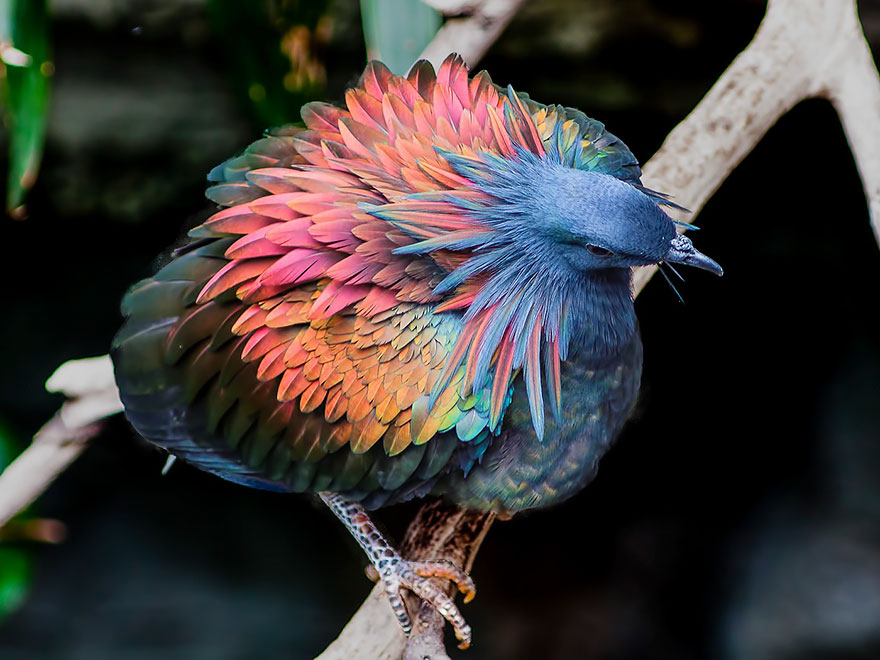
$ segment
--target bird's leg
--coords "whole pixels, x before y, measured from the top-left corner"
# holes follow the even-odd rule
[[[452,581],[463,595],[465,604],[474,598],[475,586],[469,575],[449,561],[408,561],[397,552],[378,530],[363,507],[347,500],[335,493],[321,492],[320,497],[346,527],[367,555],[383,584],[392,609],[406,635],[410,634],[412,626],[402,594],[404,587],[432,605],[453,627],[460,649],[468,648],[471,640],[471,630],[450,596],[430,578],[442,578]]]

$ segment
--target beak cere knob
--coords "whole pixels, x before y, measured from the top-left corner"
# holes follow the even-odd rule
[[[664,260],[665,262],[676,263],[695,267],[712,272],[719,276],[723,275],[723,270],[719,264],[710,258],[695,249],[691,240],[685,236],[677,233],[676,236],[671,240],[669,250]]]

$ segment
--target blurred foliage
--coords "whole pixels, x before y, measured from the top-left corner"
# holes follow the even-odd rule
[[[361,0],[361,10],[368,58],[382,60],[394,73],[405,74],[437,32],[442,22],[440,13],[418,0]]]
[[[28,591],[31,579],[31,562],[25,551],[12,547],[0,547],[0,620],[17,609],[24,601]]]
[[[326,82],[326,72],[322,55],[333,33],[333,20],[328,0],[260,0],[246,3],[239,0],[207,0],[212,31],[227,51],[225,65],[237,96],[249,99],[251,111],[262,125],[277,126],[299,117],[300,106],[322,95]],[[267,38],[267,26],[275,38]]]
[[[23,603],[29,589],[31,574],[31,563],[30,558],[24,550],[14,546],[0,545],[0,620],[15,610]],[[8,427],[0,420],[0,473],[4,470],[18,453],[18,444],[14,442],[13,435]]]
[[[24,217],[23,201],[27,192],[35,183],[41,159],[47,126],[50,80],[55,68],[50,58],[48,9],[46,0],[0,0],[0,92],[4,113],[4,121],[8,132],[9,158],[7,181],[6,209],[14,217]]]
[[[0,471],[2,471],[12,460],[19,450],[12,439],[13,435],[5,424],[0,419]]]

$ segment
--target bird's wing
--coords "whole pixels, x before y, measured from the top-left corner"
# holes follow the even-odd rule
[[[477,441],[498,429],[521,361],[538,360],[540,331],[516,342],[502,331],[481,369],[489,379],[475,384],[478,357],[472,349],[487,332],[488,316],[462,321],[460,309],[472,295],[474,281],[440,294],[436,286],[472,254],[467,248],[490,231],[447,202],[449,194],[466,203],[479,203],[481,194],[445,160],[445,152],[475,158],[486,152],[507,156],[522,148],[542,156],[546,146],[588,155],[602,146],[584,146],[576,117],[562,109],[539,106],[511,92],[503,96],[483,72],[470,79],[461,58],[452,57],[435,73],[428,63],[418,63],[406,78],[394,76],[380,63],[370,63],[358,87],[347,92],[345,109],[315,102],[302,108],[306,128],[276,131],[211,172],[208,197],[225,208],[190,232],[191,242],[154,276],[133,287],[122,305],[128,321],[114,341],[113,355],[119,385],[130,418],[143,436],[227,477],[237,469],[240,480],[280,482],[296,490],[329,485],[290,471],[290,465],[314,462],[330,454],[357,457],[380,445],[390,457],[453,430],[458,441]],[[572,157],[574,165],[591,164],[580,155]],[[611,148],[605,161],[617,158]]]

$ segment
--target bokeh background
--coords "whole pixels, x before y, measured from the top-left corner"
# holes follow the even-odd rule
[[[639,410],[588,489],[562,506],[494,525],[473,568],[480,596],[463,610],[476,631],[474,648],[455,657],[507,660],[630,659],[814,660],[880,658],[880,324],[876,312],[880,263],[856,169],[837,118],[826,101],[803,102],[780,121],[702,210],[698,246],[725,266],[724,279],[688,272],[683,305],[659,278],[637,300],[647,358]],[[254,140],[265,127],[298,119],[297,108],[308,99],[339,100],[366,61],[362,19],[356,0],[53,0],[49,3],[54,67],[46,146],[39,179],[16,218],[0,217],[2,308],[0,315],[0,464],[22,448],[61,402],[43,390],[43,381],[63,360],[105,353],[119,322],[118,301],[129,284],[151,272],[154,260],[209,208],[202,196],[207,171]],[[63,521],[67,538],[56,546],[23,540],[7,529],[0,543],[0,658],[7,660],[232,660],[313,657],[331,641],[370,589],[360,555],[339,524],[305,497],[272,495],[238,487],[179,464],[162,478],[163,455],[138,438],[120,417],[26,515]],[[766,6],[758,0],[531,0],[478,66],[538,100],[575,106],[600,119],[645,161],[752,37]],[[880,52],[880,1],[859,0],[862,21],[875,53]],[[403,505],[379,516],[398,539],[414,509]]]

